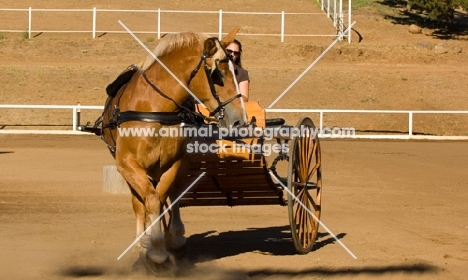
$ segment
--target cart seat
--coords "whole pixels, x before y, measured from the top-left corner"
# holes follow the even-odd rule
[[[260,106],[258,101],[250,101],[248,102],[244,102],[245,108],[247,114],[247,118],[248,122],[256,126],[257,127],[265,128],[266,126],[266,114],[264,109]],[[206,116],[210,116],[208,110],[199,104],[196,104],[196,111]]]

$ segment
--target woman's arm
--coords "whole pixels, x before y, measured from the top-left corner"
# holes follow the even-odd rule
[[[244,101],[247,102],[249,98],[249,81],[247,80],[239,83],[239,89],[241,94]]]

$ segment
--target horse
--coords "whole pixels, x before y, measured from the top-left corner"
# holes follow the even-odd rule
[[[122,135],[121,130],[135,128],[157,132],[167,128],[180,128],[183,123],[200,123],[200,115],[194,111],[194,103],[198,102],[204,105],[210,112],[208,121],[213,121],[224,128],[247,125],[247,118],[243,102],[237,86],[233,64],[224,48],[233,42],[238,29],[234,29],[221,40],[194,32],[184,32],[167,35],[161,38],[152,54],[124,73],[128,81],[118,91],[107,98],[104,111],[101,117],[101,136],[114,158],[118,171],[126,181],[131,191],[133,208],[136,220],[136,236],[144,235],[139,242],[139,259],[135,262],[134,267],[142,266],[155,268],[168,266],[173,262],[170,257],[172,252],[184,253],[186,249],[185,229],[181,219],[178,202],[172,205],[170,221],[163,233],[161,218],[158,219],[168,198],[172,202],[183,191],[180,186],[182,180],[186,179],[189,163],[186,148],[188,138],[181,134],[174,137],[163,137],[159,135]],[[204,71],[199,71],[202,66]]]

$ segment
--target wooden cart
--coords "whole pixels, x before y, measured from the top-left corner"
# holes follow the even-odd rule
[[[268,140],[265,133],[258,137],[227,137],[220,140],[216,137],[194,137],[190,145],[201,149],[194,149],[190,156],[190,169],[186,186],[187,188],[204,170],[205,174],[180,200],[181,207],[196,206],[226,205],[230,206],[247,205],[268,205],[275,204],[288,206],[288,210],[293,243],[298,253],[306,254],[311,251],[317,236],[321,211],[322,182],[321,175],[321,154],[319,140],[315,135],[316,130],[314,124],[310,118],[302,118],[295,127],[286,125],[276,119],[272,121],[266,119],[265,111],[261,108],[257,102],[247,102],[246,107],[249,120],[255,120],[257,128],[274,135],[274,139]],[[267,156],[263,149],[268,143],[272,148],[275,144],[277,148],[271,164],[267,161],[272,159]],[[222,147],[213,152],[202,148],[217,146]],[[286,168],[278,169],[278,163],[284,164]],[[289,190],[295,197],[291,196],[285,188]]]

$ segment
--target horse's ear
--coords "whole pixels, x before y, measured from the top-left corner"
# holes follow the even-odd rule
[[[240,29],[239,28],[235,28],[229,32],[229,34],[224,37],[221,41],[221,42],[224,48],[225,47],[234,41],[235,37],[237,33]]]
[[[204,54],[205,54],[209,56],[213,56],[217,51],[217,46],[214,38],[209,38],[205,41],[204,46]]]

